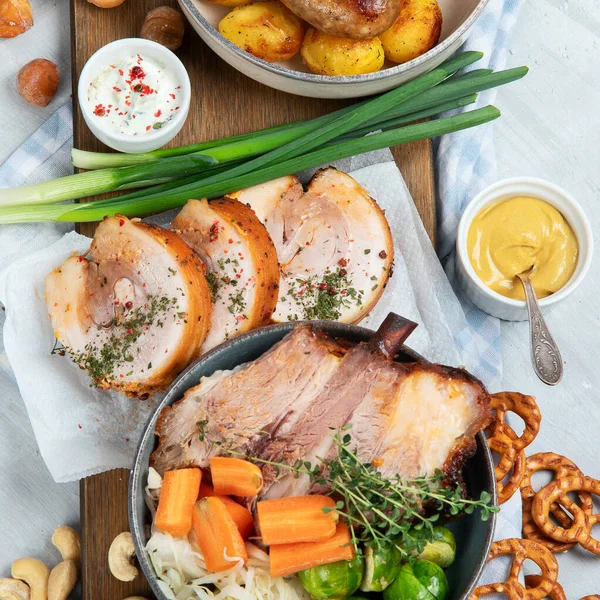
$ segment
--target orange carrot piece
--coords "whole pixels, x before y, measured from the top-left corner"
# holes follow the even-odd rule
[[[254,529],[254,520],[250,511],[228,496],[218,496],[225,505],[232,518],[239,530],[241,537],[245,540],[248,538]]]
[[[192,526],[192,512],[196,502],[201,483],[202,473],[198,467],[169,471],[164,474],[154,525],[161,531],[176,537],[182,537],[188,534]]]
[[[211,497],[216,495],[212,486],[202,480],[199,491],[198,500],[199,500],[205,497]]]
[[[245,565],[248,559],[244,541],[235,523],[223,501],[216,497],[205,497],[197,502],[194,508],[192,517],[194,530],[208,571],[217,572],[228,570],[238,563],[234,560],[229,560],[225,557],[232,559],[242,559]]]
[[[320,542],[332,538],[336,532],[336,527],[339,517],[338,512],[334,510],[324,513],[323,508],[335,509],[335,502],[331,497],[322,495],[309,495],[297,497],[288,497],[257,502],[258,523],[261,536],[264,543],[270,545],[292,544],[304,542]]]
[[[214,491],[218,495],[252,496],[256,495],[261,491],[263,484],[263,480],[262,473],[259,467],[248,461],[240,459],[227,457],[214,457],[210,459],[210,467]]]
[[[343,560],[351,560],[356,557],[349,530],[346,524],[340,521],[334,536],[326,541],[280,545],[270,546],[270,577],[281,577],[290,575],[306,569]]]
[[[217,497],[223,501],[230,514],[237,526],[243,539],[246,540],[252,532],[254,528],[254,520],[250,511],[228,496],[220,495],[216,495],[213,488],[208,483],[202,482],[200,488],[199,499],[206,497]]]

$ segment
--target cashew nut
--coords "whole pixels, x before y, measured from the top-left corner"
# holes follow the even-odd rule
[[[79,569],[80,561],[80,555],[81,551],[80,546],[80,536],[75,530],[70,527],[65,525],[57,528],[52,537],[52,542],[61,554],[63,561],[72,560]]]
[[[119,580],[125,582],[132,581],[138,576],[138,569],[130,562],[135,555],[135,549],[132,536],[130,532],[123,532],[114,539],[110,547],[108,555],[108,561],[110,570],[113,576]]]
[[[24,582],[16,579],[6,578],[2,578],[0,581],[0,600],[30,600],[31,596],[30,589]]]
[[[77,581],[77,574],[78,570],[74,560],[64,560],[53,568],[50,574],[48,582],[48,600],[66,600],[74,588]]]
[[[44,563],[37,559],[31,558],[22,558],[13,562],[11,569],[12,577],[26,582],[29,586],[31,593],[31,600],[47,600],[48,579],[50,574],[50,570]]]

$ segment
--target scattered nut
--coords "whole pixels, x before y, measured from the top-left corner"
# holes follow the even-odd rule
[[[113,8],[123,4],[126,0],[88,0],[88,2],[97,6],[101,8]]]
[[[13,562],[11,569],[12,577],[26,582],[29,586],[31,594],[31,600],[47,600],[48,580],[50,574],[50,570],[44,563],[37,559],[31,558],[22,558]]]
[[[121,581],[126,582],[134,580],[138,574],[138,569],[131,563],[131,559],[135,556],[135,549],[132,536],[130,532],[123,532],[114,539],[110,547],[108,555],[109,568],[114,577]]]
[[[141,29],[140,37],[159,43],[172,51],[176,50],[181,46],[185,30],[185,25],[182,13],[168,6],[160,6],[148,12]]]
[[[31,596],[29,587],[23,582],[17,579],[3,578],[0,581],[0,599],[5,600],[30,600]]]
[[[10,38],[15,37],[25,32],[33,25],[32,10],[29,0],[2,0],[0,3],[0,38]]]
[[[43,107],[47,106],[55,96],[60,82],[60,74],[56,64],[46,59],[36,59],[23,66],[17,76],[17,89],[22,98],[27,102],[36,106]]]
[[[76,564],[73,560],[64,560],[53,568],[48,579],[48,593],[47,600],[66,600],[74,588],[77,581],[77,574],[78,570]]]
[[[61,554],[63,561],[72,560],[79,569],[80,561],[80,555],[81,551],[80,546],[80,535],[72,528],[65,525],[57,528],[52,537],[52,542]]]

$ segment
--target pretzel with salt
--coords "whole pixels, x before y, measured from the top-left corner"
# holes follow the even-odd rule
[[[541,600],[547,597],[553,592],[558,577],[558,564],[553,554],[544,546],[534,541],[514,538],[493,542],[488,562],[499,556],[513,555],[513,558],[508,579],[504,582],[479,586],[471,594],[468,600],[477,600],[486,595],[494,593],[504,593],[509,600]],[[536,563],[541,569],[540,581],[534,587],[526,588],[520,583],[519,578],[524,562],[528,559]]]

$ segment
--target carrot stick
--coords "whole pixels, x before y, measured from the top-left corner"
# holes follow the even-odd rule
[[[254,520],[250,511],[228,496],[220,495],[216,495],[213,488],[208,484],[202,481],[200,488],[199,495],[199,499],[206,497],[217,497],[223,501],[230,514],[237,526],[243,539],[246,540],[252,532],[254,528]]]
[[[217,572],[228,570],[237,564],[237,560],[242,559],[245,564],[248,559],[244,541],[235,523],[223,501],[216,497],[205,497],[196,503],[192,513],[193,527],[208,571]]]
[[[205,497],[211,497],[216,495],[212,486],[204,481],[202,481],[200,487],[199,491],[198,500],[199,500]]]
[[[345,523],[339,522],[334,536],[326,541],[270,546],[270,577],[280,577],[287,576],[306,569],[343,560],[352,560],[355,556],[354,546],[352,544],[349,529]]]
[[[156,514],[154,523],[156,528],[175,537],[182,537],[188,534],[192,526],[192,511],[197,498],[200,487],[202,474],[201,470],[197,468],[190,468],[168,471],[164,475]]]
[[[241,537],[245,540],[248,538],[254,529],[254,520],[250,511],[228,496],[217,496],[225,505],[229,513],[236,525],[240,533]]]
[[[260,533],[264,544],[271,545],[290,544],[304,542],[317,542],[324,541],[334,536],[339,516],[335,510],[324,513],[323,508],[335,509],[335,501],[331,497],[320,495],[307,495],[309,496],[291,497],[257,502],[258,521]]]
[[[210,466],[213,485],[215,493],[219,495],[252,496],[257,495],[263,487],[263,480],[262,473],[259,467],[248,461],[236,458],[222,457],[214,457],[210,459]]]

